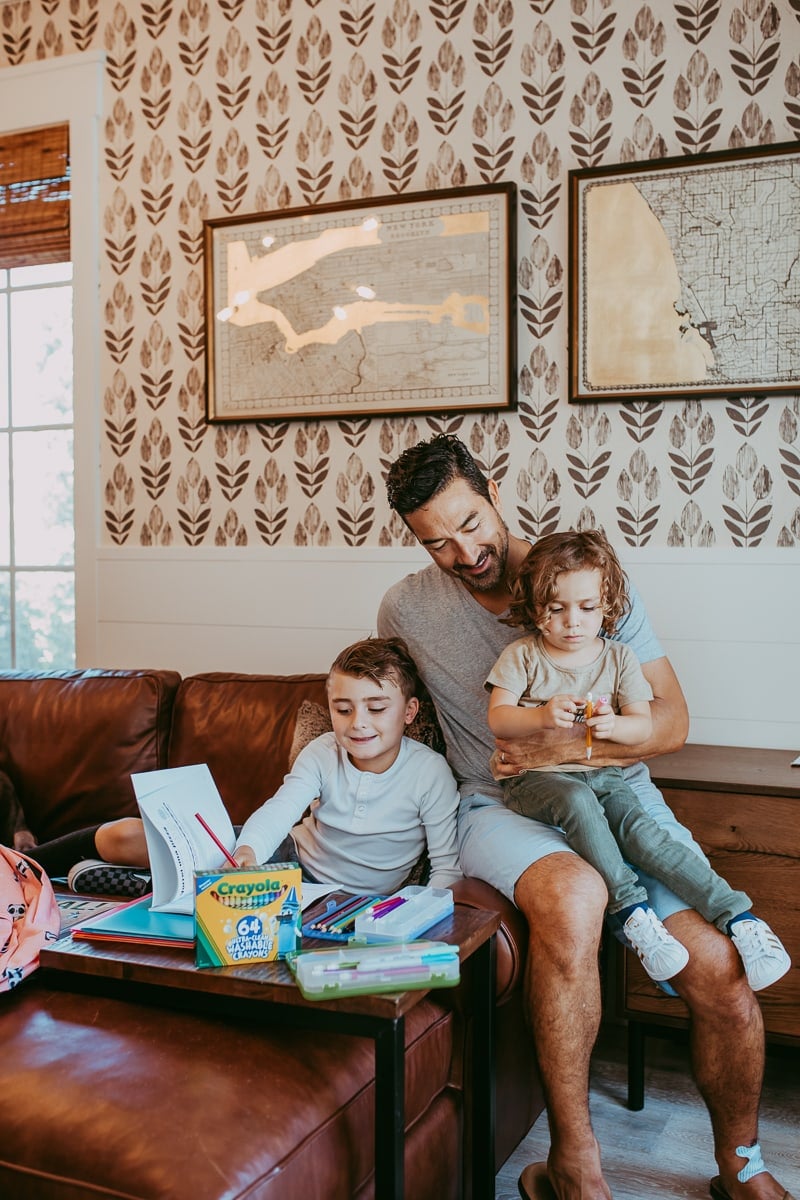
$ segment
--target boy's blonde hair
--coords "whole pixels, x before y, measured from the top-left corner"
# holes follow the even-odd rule
[[[386,678],[397,686],[406,701],[418,696],[420,688],[418,672],[405,641],[400,638],[369,638],[355,643],[341,651],[331,666],[328,677],[328,684],[333,673],[338,672],[357,678],[369,678],[380,686]]]
[[[603,632],[608,636],[612,635],[619,621],[630,608],[628,579],[610,543],[598,529],[580,532],[568,531],[545,535],[536,542],[517,571],[512,583],[510,613],[504,620],[505,624],[541,630],[549,605],[555,597],[558,576],[565,572],[581,570],[598,570],[601,575],[601,603],[603,610]]]

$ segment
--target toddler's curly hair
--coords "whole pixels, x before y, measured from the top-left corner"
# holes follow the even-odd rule
[[[506,624],[541,631],[547,619],[548,607],[556,595],[558,576],[566,572],[581,570],[598,570],[601,574],[601,602],[603,610],[603,632],[610,637],[630,607],[628,579],[612,547],[603,533],[598,530],[587,530],[582,532],[566,531],[543,536],[534,544],[513,578],[509,616],[502,619]]]

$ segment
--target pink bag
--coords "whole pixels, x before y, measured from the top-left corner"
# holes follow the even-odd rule
[[[49,878],[41,868],[24,854],[0,845],[0,992],[13,989],[38,966],[40,949],[47,942],[55,941],[60,931],[60,914]]]

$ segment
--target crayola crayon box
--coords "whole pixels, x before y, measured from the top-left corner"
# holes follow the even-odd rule
[[[261,867],[195,872],[195,957],[197,966],[214,967],[281,959],[301,946],[301,869],[297,863],[277,863]]]

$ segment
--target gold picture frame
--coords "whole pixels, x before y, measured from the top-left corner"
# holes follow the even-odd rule
[[[512,408],[516,398],[514,283],[516,275],[515,234],[515,184],[505,183],[206,220],[204,239],[207,418],[211,423]]]

